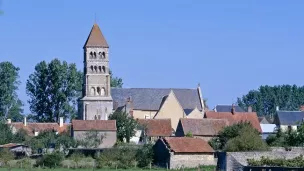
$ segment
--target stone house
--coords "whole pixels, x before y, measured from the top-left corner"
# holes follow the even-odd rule
[[[135,143],[138,144],[144,144],[148,142],[154,142],[160,138],[163,137],[169,137],[173,135],[173,132],[170,119],[137,119],[138,123],[138,127],[136,130],[136,135],[132,137],[130,141]]]
[[[101,143],[102,144],[99,144],[97,148],[109,148],[114,146],[116,142],[117,138],[116,136],[117,136],[116,132],[117,130],[116,125],[116,121],[114,120],[72,120],[72,136],[73,136],[75,140],[82,141],[88,141],[87,137],[89,132],[93,131],[96,135],[96,138],[100,139]],[[81,148],[96,148],[94,147],[78,147]]]
[[[251,125],[261,133],[262,133],[261,127],[256,112],[236,112],[234,107],[232,105],[232,108],[230,112],[221,112],[209,111],[205,112],[205,118],[214,119],[224,119],[228,120],[229,125],[232,125],[241,122],[247,122],[251,123]]]
[[[10,125],[11,128],[13,133],[15,133],[20,130],[22,129],[23,130],[30,136],[38,136],[39,134],[40,133],[46,131],[53,131],[59,134],[64,133],[68,133],[70,130],[70,124],[68,123],[64,123],[64,121],[63,117],[60,117],[59,122],[60,123],[47,123],[31,122],[27,122],[27,118],[25,116],[23,122],[11,122],[11,119],[7,119],[7,124]]]
[[[219,131],[223,129],[225,127],[229,125],[227,120],[223,119],[197,119],[185,118],[181,118],[179,122],[175,135],[179,137],[183,137],[187,135],[187,133],[191,133],[194,137],[204,139],[202,140],[208,141],[217,136]]]
[[[274,124],[276,124],[278,128],[279,128],[283,131],[293,130],[297,130],[298,126],[300,126],[304,121],[304,111],[277,111],[277,114],[274,119]]]
[[[200,85],[199,87],[193,89],[161,88],[111,88],[110,83],[109,46],[105,38],[98,25],[95,23],[92,28],[83,48],[84,54],[84,82],[83,86],[82,97],[79,101],[79,119],[84,120],[108,120],[108,116],[115,111],[125,111],[135,118],[142,119],[171,119],[172,128],[175,130],[180,118],[188,117],[196,117],[203,118],[204,106]]]
[[[155,158],[154,162],[161,167],[166,167],[170,169],[187,168],[193,168],[198,167],[204,165],[216,165],[216,161],[214,157],[214,151],[208,143],[202,139],[198,138],[180,137],[168,137],[164,138],[160,138],[155,144],[153,148],[154,150]]]

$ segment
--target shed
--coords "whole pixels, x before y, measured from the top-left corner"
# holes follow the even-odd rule
[[[158,166],[162,167],[166,167],[170,169],[187,168],[193,168],[198,167],[204,165],[216,165],[216,161],[214,157],[214,151],[210,145],[204,140],[199,138],[179,137],[168,137],[164,138],[160,138],[155,144],[153,148],[155,155],[155,162]]]

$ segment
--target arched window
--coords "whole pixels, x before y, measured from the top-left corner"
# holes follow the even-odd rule
[[[94,71],[94,67],[92,65],[90,67],[92,73]]]
[[[105,52],[102,52],[102,58],[105,58]]]
[[[106,69],[105,66],[102,66],[102,73],[106,73]]]
[[[94,59],[96,59],[96,52],[94,52]]]
[[[97,66],[94,66],[94,69],[96,73],[97,71]]]
[[[93,57],[93,52],[90,52],[90,59],[94,58]]]
[[[91,87],[90,92],[90,93],[93,97],[96,93],[95,87]]]
[[[99,58],[102,58],[102,52],[99,52],[98,55]]]
[[[105,96],[105,89],[104,86],[101,90],[101,91],[100,95],[103,96]]]
[[[101,71],[102,73],[102,69],[101,66],[98,67],[100,73]]]
[[[97,87],[97,95],[101,95],[101,91],[100,87]]]

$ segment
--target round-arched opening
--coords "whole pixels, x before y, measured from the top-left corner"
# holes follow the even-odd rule
[[[91,87],[90,91],[90,95],[94,96],[96,93],[95,87]]]
[[[94,67],[92,65],[90,67],[92,73],[94,71]]]
[[[96,52],[94,52],[94,59],[96,59]]]
[[[105,58],[105,52],[102,52],[102,58]]]
[[[102,86],[100,94],[101,96],[105,96],[105,88],[103,87]]]
[[[97,66],[94,66],[94,69],[96,73],[97,71]]]
[[[102,66],[102,73],[106,73],[106,69],[105,66]]]
[[[98,68],[99,72],[102,72],[102,67],[100,65]]]
[[[90,52],[90,56],[89,56],[91,60],[93,57],[93,52]]]
[[[100,87],[97,87],[97,95],[101,95],[101,91]]]

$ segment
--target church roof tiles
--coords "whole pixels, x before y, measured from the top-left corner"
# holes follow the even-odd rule
[[[106,40],[101,31],[98,25],[96,24],[94,24],[88,37],[84,46],[85,47],[100,47],[109,48],[109,47]]]

